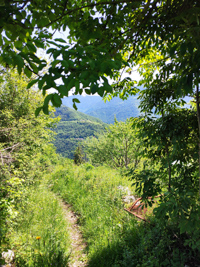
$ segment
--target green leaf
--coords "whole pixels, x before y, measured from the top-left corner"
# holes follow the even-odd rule
[[[36,108],[35,113],[36,118],[37,117],[42,109],[43,109],[43,107],[40,107]]]
[[[30,81],[27,86],[27,89],[31,88],[32,86],[38,82],[38,79],[37,79]]]
[[[54,48],[50,48],[45,52],[48,54],[52,53],[56,50]]]
[[[43,17],[42,19],[38,21],[38,26],[41,27],[46,27],[50,22],[48,18],[47,17]]]
[[[103,85],[105,91],[111,93],[113,92],[113,90],[112,86],[106,83],[104,83],[104,87]]]
[[[55,60],[61,53],[61,51],[59,50],[54,50],[55,51],[52,53]]]
[[[38,88],[41,89],[42,89],[43,86],[45,82],[44,76],[42,79],[38,81]]]
[[[80,85],[78,80],[76,80],[75,85],[76,90],[78,93],[80,86],[79,88]]]
[[[55,68],[56,65],[60,63],[60,60],[54,60],[51,64],[53,69],[54,68]]]
[[[80,102],[77,98],[73,98],[72,101],[77,103],[81,103]]]
[[[57,88],[60,93],[64,96],[68,96],[68,91],[66,86],[65,85],[61,85]]]
[[[44,114],[49,115],[49,113],[48,104],[47,106],[43,106],[42,109]]]
[[[67,84],[67,88],[68,90],[72,89],[75,85],[75,79],[71,79],[69,83]]]
[[[25,66],[24,72],[28,78],[31,78],[32,74],[32,72],[26,67]]]
[[[51,97],[51,101],[53,105],[53,106],[58,107],[60,107],[62,103],[60,96],[56,93],[54,93],[52,99]]]
[[[15,65],[19,66],[21,68],[25,67],[24,66],[24,62],[23,58],[19,55],[13,55],[13,60],[15,64]]]
[[[73,103],[73,107],[76,111],[77,109],[77,107],[75,103]]]
[[[34,44],[30,42],[29,42],[26,44],[28,48],[31,52],[36,53],[37,50]]]
[[[101,86],[98,90],[98,93],[102,98],[104,94],[104,88],[102,87]]]
[[[67,42],[63,39],[61,38],[58,38],[54,39],[54,41],[59,42],[65,43]]]
[[[98,87],[95,83],[95,85],[92,85],[91,89],[91,93],[94,94],[98,91]]]
[[[37,48],[41,48],[44,49],[44,43],[42,41],[36,40],[34,38],[34,42],[37,47]]]
[[[65,60],[64,59],[61,63],[63,67],[65,67],[67,70],[69,67],[69,63]]]

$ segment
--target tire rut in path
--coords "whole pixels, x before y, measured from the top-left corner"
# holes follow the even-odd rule
[[[69,225],[68,231],[70,236],[71,242],[71,253],[69,259],[69,267],[83,267],[87,266],[86,254],[84,254],[84,251],[86,247],[86,244],[83,239],[81,232],[77,223],[77,217],[75,213],[73,212],[71,208],[72,208],[71,205],[64,202],[61,202],[61,205],[63,209],[65,215],[65,219],[68,221]]]

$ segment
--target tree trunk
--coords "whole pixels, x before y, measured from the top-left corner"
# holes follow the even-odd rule
[[[166,149],[168,164],[168,178],[169,176],[168,185],[168,190],[170,193],[171,189],[171,165],[169,157],[169,155],[168,142],[166,145]]]
[[[198,152],[199,160],[198,158],[199,166],[199,197],[200,195],[200,108],[199,103],[200,105],[199,100],[199,87],[197,84],[196,89],[196,102],[197,112],[198,128],[199,132],[198,130]]]

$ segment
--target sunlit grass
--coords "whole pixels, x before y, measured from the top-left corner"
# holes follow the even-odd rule
[[[67,224],[64,218],[63,212],[58,200],[53,193],[48,191],[42,184],[39,188],[30,190],[29,196],[19,214],[17,224],[13,228],[9,235],[11,248],[15,253],[15,258],[16,266],[34,266],[38,267],[53,266],[67,266],[69,251],[69,244],[70,246],[69,237],[67,231]]]
[[[56,192],[67,202],[73,205],[73,210],[79,214],[79,221],[82,227],[83,235],[88,245],[89,266],[107,266],[119,257],[120,251],[122,252],[125,238],[128,232],[135,227],[136,221],[134,217],[124,211],[122,197],[124,193],[119,188],[119,186],[128,187],[131,191],[131,182],[121,176],[119,172],[106,167],[93,168],[90,164],[84,164],[78,167],[73,165],[61,169],[52,177],[51,184],[52,189]]]

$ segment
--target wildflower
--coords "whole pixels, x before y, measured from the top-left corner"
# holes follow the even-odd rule
[[[41,239],[41,236],[37,236],[36,239],[37,240]]]

